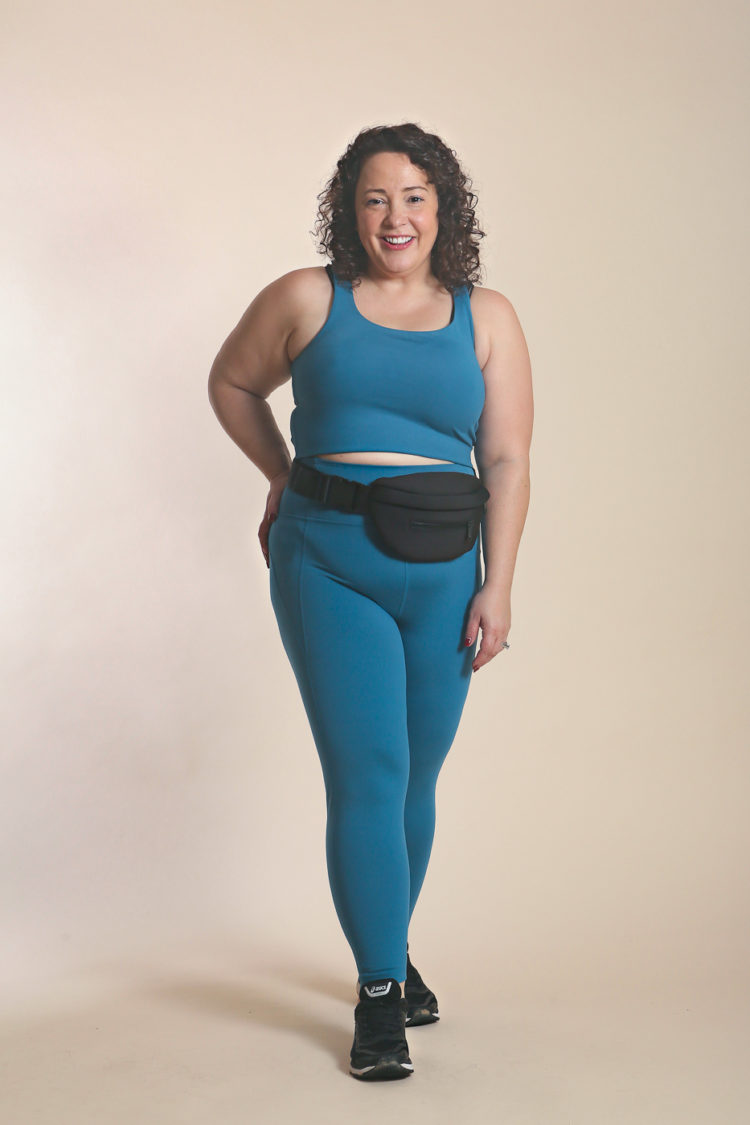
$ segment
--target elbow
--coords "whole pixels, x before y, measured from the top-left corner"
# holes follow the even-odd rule
[[[218,415],[224,398],[224,390],[229,385],[224,368],[219,365],[215,361],[209,373],[207,383],[207,396],[210,404],[215,413]]]
[[[216,411],[217,403],[217,389],[219,380],[216,376],[213,368],[212,368],[207,381],[207,394],[209,402],[213,409]]]
[[[211,367],[208,375],[207,386],[209,397],[211,396],[220,377],[220,369],[217,358],[215,359]]]
[[[513,471],[529,477],[530,473],[530,458],[528,453],[523,452],[517,454],[503,455],[490,460],[477,459],[477,467],[480,474],[501,471]]]

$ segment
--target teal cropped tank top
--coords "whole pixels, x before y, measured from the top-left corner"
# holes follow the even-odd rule
[[[470,287],[462,286],[454,292],[451,322],[441,329],[425,331],[395,329],[375,324],[363,316],[356,307],[351,282],[337,278],[330,264],[325,267],[333,286],[333,302],[325,324],[291,364],[294,406],[290,419],[291,440],[298,458],[328,453],[374,450],[404,452],[447,461],[469,467],[485,397],[484,379],[474,349],[474,327],[470,304]]]

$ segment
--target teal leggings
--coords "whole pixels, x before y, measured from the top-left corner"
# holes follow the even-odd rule
[[[282,493],[278,515],[269,528],[270,596],[285,651],[295,674],[323,772],[326,795],[326,861],[333,902],[362,982],[386,978],[405,980],[407,929],[426,873],[435,830],[435,791],[439,771],[455,737],[469,687],[476,644],[464,645],[471,600],[482,584],[479,537],[471,550],[453,560],[438,562],[408,562],[385,554],[368,516],[328,508],[287,488]],[[367,483],[377,477],[429,470],[474,472],[473,468],[451,464],[374,465],[327,461],[318,457],[298,458],[318,469]]]

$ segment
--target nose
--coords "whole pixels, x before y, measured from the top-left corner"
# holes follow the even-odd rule
[[[394,231],[403,226],[403,213],[401,207],[395,206],[389,209],[388,214],[383,223],[383,227],[389,231]]]

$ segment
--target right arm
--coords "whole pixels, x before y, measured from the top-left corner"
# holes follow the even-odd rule
[[[265,560],[269,566],[267,542],[268,528],[277,515],[280,497],[288,478],[292,459],[266,398],[291,377],[287,348],[287,342],[295,325],[297,306],[300,298],[299,271],[293,271],[275,280],[258,293],[220,348],[209,373],[208,397],[221,425],[246,456],[263,472],[270,484],[265,511],[258,533]]]

